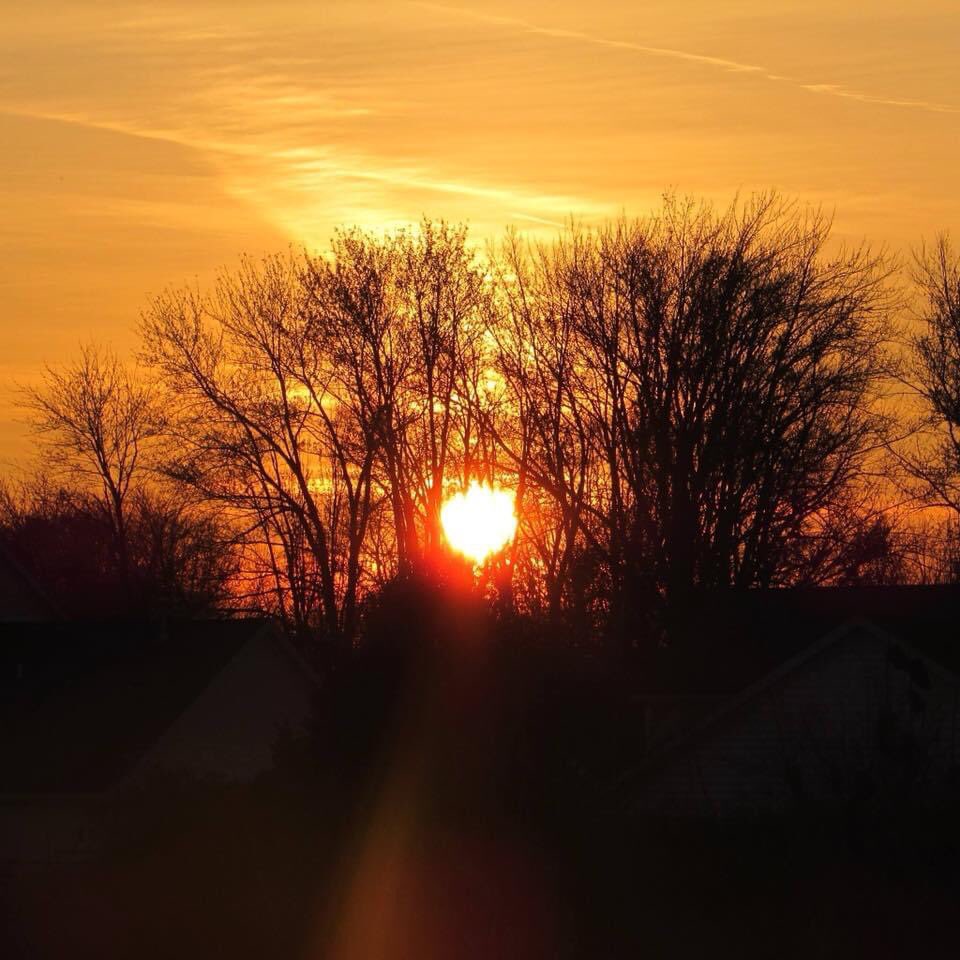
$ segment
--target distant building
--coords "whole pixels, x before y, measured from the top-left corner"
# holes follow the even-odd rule
[[[55,613],[52,603],[12,553],[4,544],[0,542],[0,623],[7,622],[37,621],[54,619]]]
[[[247,783],[271,768],[275,743],[285,730],[296,734],[309,720],[315,687],[311,674],[272,624],[258,619],[152,624],[0,623],[0,860],[46,862],[86,857],[97,849],[109,806],[128,792],[170,778],[236,783]]]
[[[857,809],[881,812],[905,805],[922,808],[951,803],[960,784],[960,590],[954,587],[897,587],[749,592],[700,598],[673,647],[649,652],[641,671],[644,688],[639,707],[646,734],[646,758],[618,789],[624,802],[647,814],[727,817]]]

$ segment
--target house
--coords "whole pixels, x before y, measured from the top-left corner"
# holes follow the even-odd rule
[[[737,592],[698,599],[672,646],[648,652],[641,667],[640,711],[646,734],[646,757],[617,788],[622,801],[646,814],[729,817],[860,808],[879,810],[907,804],[929,807],[953,801],[960,771],[960,590],[956,587],[899,587]]]
[[[244,619],[158,623],[4,623],[0,628],[0,861],[51,861],[86,857],[96,850],[110,805],[131,791],[170,777],[230,783],[248,783],[272,767],[274,746],[284,731],[295,732],[309,721],[315,689],[315,679],[270,621]]]
[[[53,619],[55,615],[53,604],[7,546],[0,541],[0,622],[39,621]]]

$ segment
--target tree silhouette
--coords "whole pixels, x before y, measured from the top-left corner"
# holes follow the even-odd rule
[[[917,389],[925,405],[926,423],[936,433],[931,455],[911,463],[915,473],[927,484],[928,492],[941,504],[960,511],[960,494],[956,483],[960,467],[960,255],[953,249],[948,235],[942,235],[931,249],[922,249],[915,257],[913,279],[920,296],[920,332],[913,340],[916,362],[913,370]]]
[[[60,369],[47,367],[40,386],[21,388],[20,403],[28,412],[32,429],[39,437],[46,456],[44,466],[49,473],[69,476],[70,484],[92,493],[112,529],[114,545],[122,570],[129,569],[128,503],[145,475],[145,446],[160,435],[163,419],[155,396],[133,371],[129,370],[109,349],[88,345],[82,347],[77,361]]]
[[[418,229],[379,236],[352,229],[337,233],[328,256],[296,253],[243,262],[208,291],[173,288],[155,300],[142,319],[143,355],[166,399],[160,473],[186,496],[218,509],[243,543],[243,602],[279,614],[295,634],[321,634],[350,646],[358,634],[363,598],[396,577],[419,575],[442,560],[439,508],[448,493],[478,479],[512,487],[520,523],[515,540],[481,572],[506,607],[576,623],[581,632],[606,624],[626,633],[664,599],[682,600],[692,588],[767,586],[896,576],[896,527],[880,515],[868,465],[889,424],[881,409],[892,298],[885,261],[865,248],[829,252],[830,221],[770,194],[720,210],[672,196],[649,218],[567,230],[554,244],[533,245],[513,234],[483,254],[470,246],[465,228],[425,220]]]
[[[830,222],[769,194],[718,214],[708,207],[669,197],[661,214],[645,220],[619,222],[595,231],[572,231],[552,247],[506,250],[503,315],[494,319],[501,374],[511,389],[520,427],[498,444],[518,476],[553,502],[543,574],[569,589],[573,559],[598,553],[605,558],[612,608],[644,584],[659,594],[685,594],[691,587],[762,586],[808,579],[795,545],[816,540],[829,548],[828,515],[861,479],[866,456],[880,441],[885,423],[876,404],[881,391],[890,300],[885,263],[864,248],[826,256]],[[805,555],[825,562],[822,549]]]

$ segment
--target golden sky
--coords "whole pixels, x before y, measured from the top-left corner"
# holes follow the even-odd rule
[[[186,0],[140,4],[110,0],[7,0],[0,46],[0,347],[0,459],[23,450],[23,428],[13,423],[8,383],[32,378],[42,362],[66,359],[79,341],[99,338],[127,351],[139,311],[164,285],[209,277],[240,254],[279,249],[292,242],[322,249],[334,225],[394,226],[428,215],[467,220],[480,238],[506,225],[549,230],[572,215],[584,220],[645,212],[667,187],[727,202],[737,192],[773,187],[836,211],[837,234],[904,250],[942,229],[960,230],[960,194],[955,176],[960,145],[960,1],[952,0],[536,0],[419,3],[391,0]]]

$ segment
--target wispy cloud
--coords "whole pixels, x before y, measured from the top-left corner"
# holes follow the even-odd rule
[[[99,36],[104,61],[118,63],[132,78],[142,50],[148,50],[156,65],[144,97],[125,96],[122,86],[110,85],[106,96],[66,95],[53,99],[28,89],[0,104],[0,110],[135,137],[172,143],[193,150],[218,171],[224,190],[300,241],[323,242],[332,222],[368,222],[375,216],[392,223],[440,206],[466,218],[478,210],[482,219],[501,220],[514,214],[531,222],[559,222],[571,211],[586,217],[607,215],[608,207],[557,186],[541,188],[538,175],[460,162],[462,158],[411,143],[396,118],[424,116],[429,124],[434,117],[418,88],[405,87],[405,103],[392,85],[366,72],[363,47],[352,44],[357,28],[344,11],[331,25],[331,37],[340,45],[330,58],[314,57],[314,48],[282,27],[258,33],[242,18],[226,27],[201,6],[199,10],[151,13],[113,22]],[[248,55],[236,58],[223,44],[253,42]],[[397,18],[409,12],[403,3],[394,5]]]
[[[841,85],[821,83],[813,84],[793,81],[810,93],[842,98],[866,103],[886,106],[917,109],[929,112],[960,114],[960,107],[953,105],[912,98],[905,98],[887,97],[869,94],[849,89]]]
[[[635,52],[649,56],[675,59],[734,73],[751,74],[769,82],[789,85],[811,93],[852,100],[868,104],[919,110],[936,113],[960,113],[960,106],[915,98],[881,96],[850,89],[835,83],[811,82],[769,71],[765,66],[674,48],[649,45],[623,39],[598,36],[593,34],[535,23],[518,18],[480,13],[419,0],[412,0],[410,5],[497,26],[509,27],[534,35]]]
[[[492,185],[444,176],[418,162],[397,163],[337,144],[293,145],[283,137],[250,136],[231,138],[222,131],[194,125],[175,128],[154,127],[144,122],[103,118],[83,113],[3,106],[0,112],[67,124],[128,136],[168,142],[198,151],[209,159],[223,158],[226,181],[231,192],[258,207],[292,235],[309,242],[319,241],[310,225],[320,210],[342,209],[347,217],[366,224],[370,209],[376,209],[378,217],[388,223],[407,222],[389,210],[390,198],[399,194],[439,194],[484,201],[501,208],[506,216],[539,224],[562,226],[561,219],[572,212],[593,218],[610,214],[608,206],[579,197],[504,185]],[[356,189],[358,184],[377,186],[386,191],[374,195]],[[267,106],[276,106],[271,97]]]
[[[633,51],[653,56],[677,59],[702,64],[732,72],[745,73],[762,72],[766,69],[761,66],[673,48],[647,45],[621,39],[601,37],[583,32],[536,24],[517,18],[485,14],[415,0],[410,5],[461,16],[489,24],[519,28],[532,34],[554,38],[578,41],[611,48]]]
[[[563,221],[534,216],[514,211],[509,214],[511,218],[559,229],[563,229],[566,225]]]

